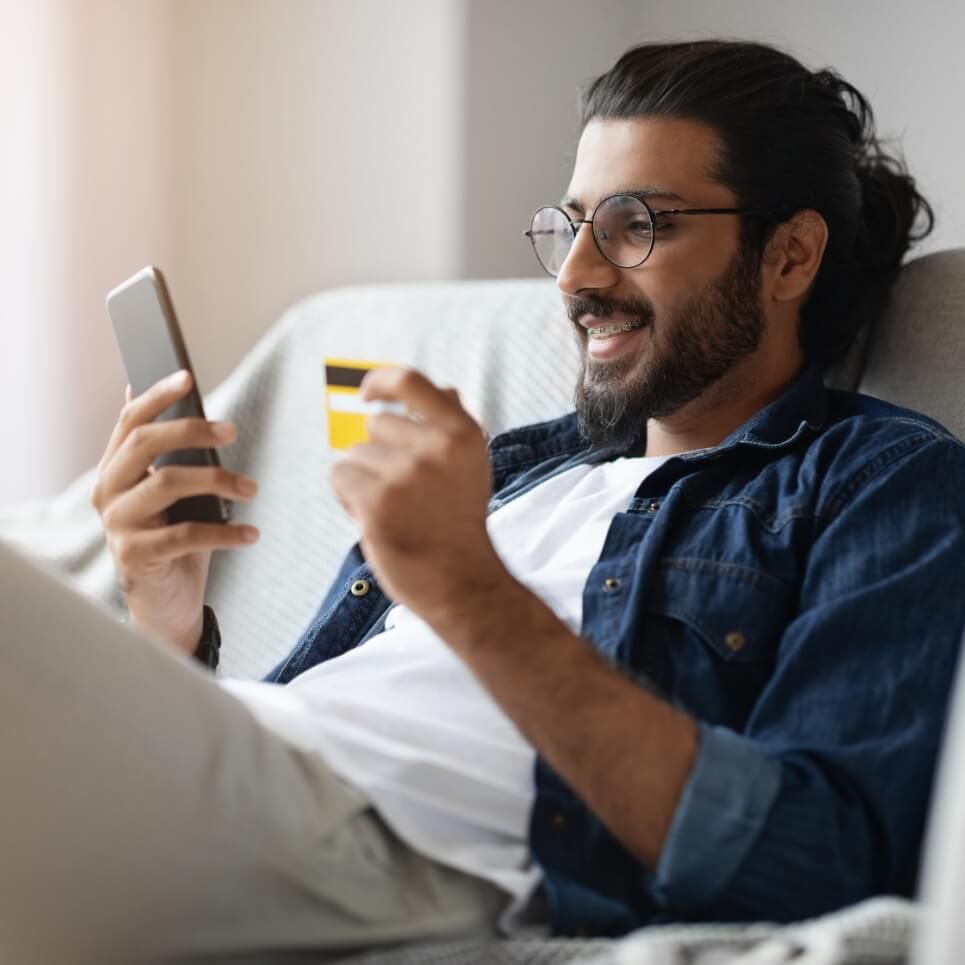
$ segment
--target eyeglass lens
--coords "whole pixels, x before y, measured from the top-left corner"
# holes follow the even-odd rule
[[[653,221],[648,207],[636,197],[618,195],[605,199],[594,212],[591,227],[599,250],[611,263],[623,269],[639,266],[649,255],[653,244]],[[546,271],[554,277],[558,275],[575,239],[575,228],[562,210],[554,206],[547,206],[538,210],[533,218],[530,235],[536,256]]]

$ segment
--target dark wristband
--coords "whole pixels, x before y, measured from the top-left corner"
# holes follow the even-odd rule
[[[203,608],[203,622],[200,643],[193,656],[196,660],[213,671],[217,669],[220,657],[221,637],[218,621],[212,608],[206,605]]]

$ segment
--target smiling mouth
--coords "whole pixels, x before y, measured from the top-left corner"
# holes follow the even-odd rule
[[[631,331],[643,327],[647,323],[643,320],[635,320],[606,326],[592,327],[587,327],[586,330],[590,337],[601,338]]]

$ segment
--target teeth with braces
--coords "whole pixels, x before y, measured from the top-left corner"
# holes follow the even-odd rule
[[[607,336],[624,332],[628,332],[642,326],[641,324],[628,321],[621,324],[617,324],[593,328],[588,326],[587,330],[588,336],[595,337]]]

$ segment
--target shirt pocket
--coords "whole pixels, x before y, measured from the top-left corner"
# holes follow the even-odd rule
[[[644,626],[639,637],[640,662],[667,696],[708,723],[741,728],[772,672],[781,635],[790,618],[793,598],[792,587],[757,569],[733,563],[697,558],[663,558],[646,601]]]

